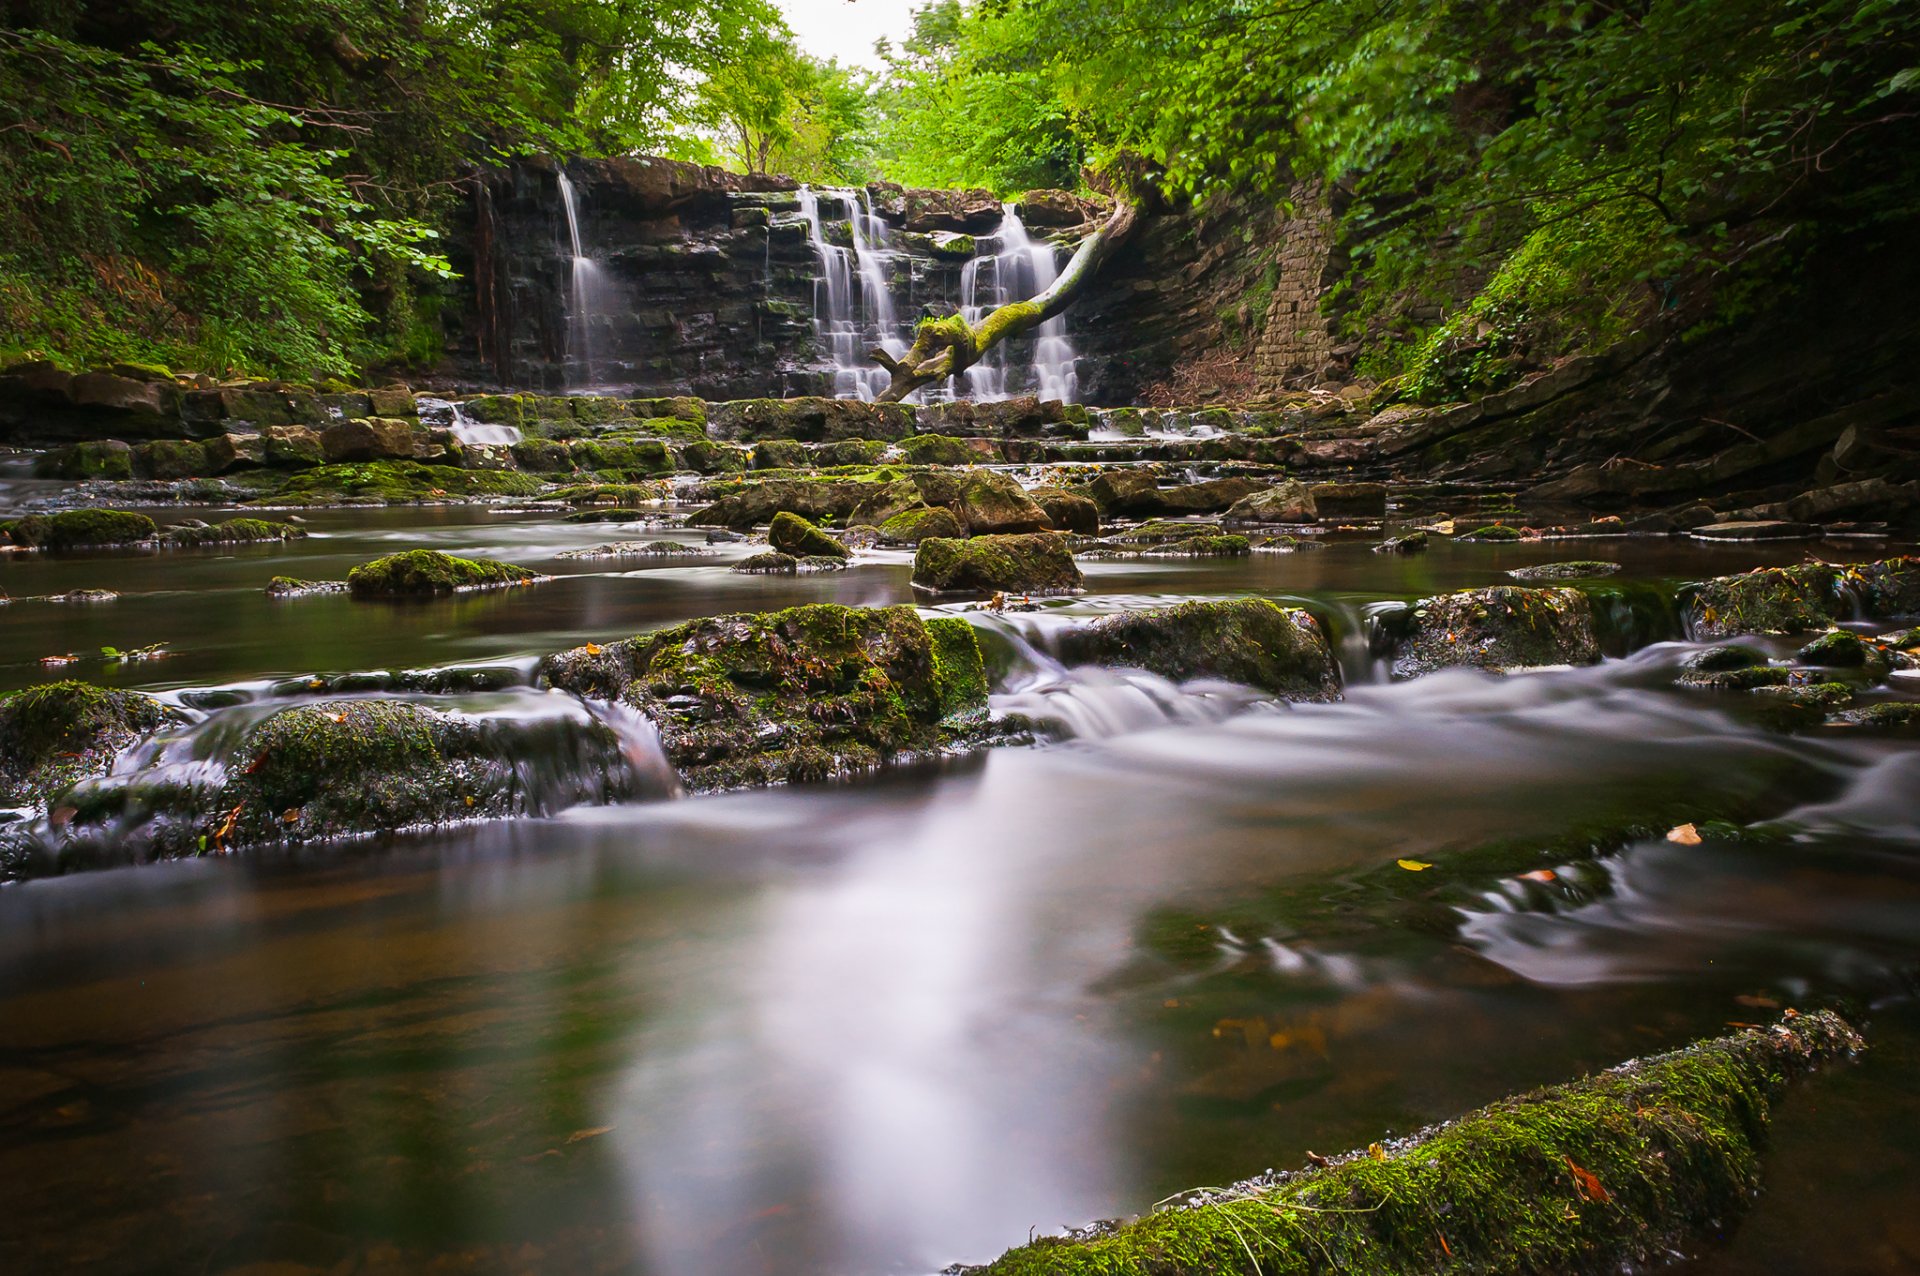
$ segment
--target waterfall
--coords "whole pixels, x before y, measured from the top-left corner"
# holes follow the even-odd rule
[[[1040,294],[1056,280],[1058,272],[1054,246],[1047,242],[1035,242],[1029,237],[1013,203],[1003,205],[1004,217],[999,233],[1000,249],[996,257],[996,273],[1016,289],[1006,300],[1024,299]],[[1058,314],[1038,326],[1033,357],[1033,392],[1041,399],[1074,402],[1077,396],[1076,354],[1068,337],[1064,317]]]
[[[594,384],[594,366],[592,344],[592,323],[594,306],[601,282],[601,269],[585,252],[580,230],[576,192],[564,170],[557,170],[557,182],[566,221],[571,251],[571,291],[568,315],[568,337],[566,355],[568,388],[584,388]]]
[[[875,212],[866,190],[817,190],[802,186],[798,201],[818,267],[813,299],[813,324],[816,340],[832,370],[832,395],[872,401],[885,389],[891,377],[868,358],[868,351],[878,345],[897,357],[908,349],[910,331],[900,318],[891,283],[892,268],[899,255],[893,229]],[[959,313],[972,324],[998,306],[1033,296],[1052,284],[1059,272],[1053,245],[1030,238],[1012,203],[1005,204],[995,252],[967,260],[959,273]],[[1028,368],[1011,365],[1008,344],[997,345],[963,375],[965,397],[978,401],[1002,400],[1018,393],[1071,402],[1077,399],[1076,357],[1063,317],[1055,316],[1035,330]],[[844,204],[850,233],[846,247],[829,240],[823,209],[823,198]],[[928,386],[914,398],[928,400],[951,398],[954,392],[943,386]],[[1020,341],[1011,348],[1016,353],[1026,346]]]

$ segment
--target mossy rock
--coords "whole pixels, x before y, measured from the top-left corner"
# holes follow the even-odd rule
[[[1920,615],[1920,557],[1907,556],[1866,564],[1848,573],[1848,583],[1860,587],[1864,611],[1871,616],[1884,619],[1900,618]]]
[[[1496,523],[1479,527],[1460,536],[1458,540],[1472,542],[1513,542],[1525,539],[1525,533],[1520,529],[1501,523]]]
[[[647,520],[650,516],[647,512],[635,508],[614,506],[610,508],[589,508],[564,515],[560,521],[569,524],[635,523]]]
[[[799,569],[799,558],[783,552],[771,550],[752,555],[731,565],[730,571],[741,574],[774,575],[796,575]]]
[[[856,466],[872,465],[879,460],[889,445],[882,440],[848,439],[821,445],[814,450],[813,462],[821,467]]]
[[[946,508],[919,506],[894,515],[879,526],[879,535],[883,540],[896,544],[917,544],[929,538],[961,538],[965,536],[965,530],[956,517]]]
[[[512,471],[466,469],[413,461],[374,461],[326,465],[292,473],[248,504],[258,506],[318,506],[406,504],[488,497],[532,497],[542,492],[543,484],[533,476]]]
[[[910,476],[904,483],[889,484],[882,490],[888,505],[883,511],[877,504],[863,505],[853,521],[868,521],[878,526],[893,514],[917,504],[944,507],[952,511],[971,536],[1052,531],[1052,523],[1043,509],[1008,475],[985,469],[927,471]]]
[[[165,534],[166,543],[179,546],[195,546],[282,542],[305,537],[307,533],[297,525],[281,521],[242,517],[235,517],[210,525],[172,527]]]
[[[1406,555],[1426,552],[1429,547],[1429,536],[1425,530],[1414,530],[1401,536],[1387,539],[1372,547],[1374,553],[1392,553]]]
[[[1683,586],[1678,598],[1689,633],[1698,640],[1712,640],[1747,633],[1794,633],[1825,629],[1831,626],[1839,600],[1839,570],[1828,565],[1815,563],[1783,568],[1763,568],[1737,575],[1719,577]]]
[[[784,511],[775,515],[769,527],[769,542],[775,550],[797,558],[824,557],[842,559],[851,558],[850,550],[800,516]]]
[[[687,444],[681,451],[682,463],[686,468],[703,475],[710,475],[742,472],[749,467],[751,453],[746,449],[736,445],[703,440]]]
[[[1792,671],[1784,667],[1758,664],[1745,667],[1690,670],[1682,674],[1676,681],[1676,685],[1698,689],[1743,692],[1788,685],[1794,681]]]
[[[313,581],[287,576],[275,576],[270,579],[265,591],[269,598],[288,600],[305,597],[348,592],[349,586],[343,581]]]
[[[1340,698],[1340,683],[1331,648],[1318,623],[1306,611],[1282,609],[1266,599],[1244,598],[1232,600],[1182,603],[1171,607],[1120,613],[1068,630],[1060,638],[1057,651],[1068,664],[1097,664],[1141,668],[1171,679],[1217,678],[1250,686],[1290,700],[1325,701]]]
[[[0,524],[0,537],[16,545],[56,552],[137,544],[153,540],[159,531],[150,516],[132,512],[102,509],[67,510],[53,515],[32,515]]]
[[[1196,536],[1221,534],[1221,527],[1219,523],[1172,520],[1150,520],[1133,527],[1110,533],[1109,539],[1122,544],[1153,545],[1187,540]]]
[[[1595,560],[1572,560],[1570,561],[1535,565],[1509,570],[1506,574],[1513,579],[1528,583],[1597,578],[1614,574],[1621,570],[1620,563]]]
[[[751,468],[755,470],[806,469],[813,467],[813,454],[807,445],[792,439],[769,439],[756,444],[751,455]]]
[[[670,474],[676,467],[672,451],[665,441],[649,439],[619,441],[603,439],[574,441],[568,448],[574,466],[580,469],[625,474]]]
[[[991,459],[978,450],[974,442],[968,439],[937,434],[923,434],[904,439],[900,445],[909,463],[919,465],[967,466]]]
[[[125,480],[134,476],[134,452],[130,445],[120,440],[105,439],[84,441],[61,448],[47,454],[36,464],[35,473],[43,476],[74,480]]]
[[[1847,710],[1828,718],[1828,724],[1863,730],[1872,733],[1906,736],[1920,734],[1920,703],[1907,702],[1884,702]]]
[[[0,804],[43,807],[78,780],[108,772],[117,754],[146,734],[186,716],[149,695],[103,688],[79,681],[64,681],[38,686],[0,696]]]
[[[1506,1099],[1452,1121],[1335,1158],[1325,1167],[1265,1176],[1225,1190],[1194,1192],[1181,1204],[1124,1224],[1102,1224],[1072,1236],[1040,1238],[967,1272],[973,1276],[1160,1276],[1164,1274],[1362,1272],[1375,1276],[1520,1276],[1524,1273],[1594,1276],[1651,1267],[1718,1235],[1758,1194],[1761,1144],[1773,1109],[1791,1080],[1862,1050],[1862,1039],[1837,1015],[1820,1011],[1636,1061],[1587,1078]]]
[[[227,758],[229,781],[218,802],[221,810],[240,810],[232,835],[236,842],[303,841],[380,833],[419,825],[547,812],[583,801],[609,801],[632,795],[637,782],[616,735],[602,723],[555,719],[516,721],[469,719],[400,700],[342,700],[284,709],[255,725]]]
[[[1319,515],[1318,505],[1309,485],[1296,480],[1283,480],[1237,501],[1225,511],[1224,518],[1230,524],[1248,523],[1259,524],[1299,524],[1317,522]]]
[[[550,493],[548,499],[574,506],[610,506],[625,507],[662,498],[663,490],[654,486],[625,483],[592,483],[564,486]]]
[[[1858,669],[1870,677],[1884,676],[1891,664],[1890,656],[1882,646],[1850,631],[1835,629],[1802,646],[1796,653],[1795,660],[1802,664],[1821,668]]]
[[[543,662],[542,671],[553,686],[595,699],[620,701],[645,715],[659,732],[667,756],[689,788],[701,791],[849,777],[901,759],[937,752],[951,742],[942,720],[984,709],[985,685],[970,627],[932,631],[909,606],[867,609],[815,604],[776,612],[712,617],[615,643],[559,653]]]
[[[1686,672],[1710,673],[1740,670],[1764,664],[1764,654],[1748,647],[1732,644],[1723,644],[1706,648],[1687,657],[1682,667]]]
[[[688,526],[726,527],[743,530],[771,522],[776,513],[790,512],[813,521],[846,518],[873,493],[873,485],[864,482],[799,479],[773,479],[751,484],[688,516]]]
[[[1100,508],[1091,498],[1056,487],[1039,487],[1029,491],[1027,495],[1048,517],[1054,530],[1080,535],[1098,535],[1100,530]]]
[[[520,469],[536,473],[557,474],[570,473],[574,468],[573,452],[566,443],[548,439],[527,438],[511,445],[509,451]]]
[[[1845,707],[1854,700],[1852,688],[1836,682],[1760,686],[1752,689],[1754,694],[1772,697],[1803,709],[1829,711]]]
[[[1159,543],[1144,552],[1150,555],[1188,557],[1243,557],[1251,554],[1251,543],[1247,537],[1235,534],[1196,535],[1183,540]]]
[[[531,570],[496,560],[457,557],[438,551],[416,549],[380,558],[353,568],[346,579],[350,590],[356,597],[379,598],[427,597],[459,591],[500,588],[533,583],[540,578]]]
[[[160,480],[175,480],[204,475],[211,472],[206,450],[201,443],[189,440],[163,439],[143,443],[133,448],[134,471],[144,477]]]
[[[1055,532],[1014,535],[983,535],[967,539],[927,538],[917,546],[911,581],[914,587],[937,593],[973,593],[1001,591],[1024,594],[1068,593],[1081,588],[1084,579],[1075,563],[1068,538]]]
[[[1449,667],[1472,667],[1495,671],[1524,667],[1591,664],[1600,658],[1591,603],[1584,594],[1574,589],[1498,586],[1425,598],[1415,605],[1413,635],[1398,649],[1393,668],[1394,677],[1407,678]]]

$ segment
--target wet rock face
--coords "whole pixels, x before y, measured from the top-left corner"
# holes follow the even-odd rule
[[[963,538],[967,533],[954,515],[947,509],[921,506],[906,510],[886,520],[879,527],[879,536],[885,542],[897,544],[917,544],[929,538]]]
[[[1060,534],[1040,533],[1020,535],[985,535],[963,540],[932,538],[920,541],[914,561],[912,585],[934,593],[977,593],[1001,591],[1024,594],[1049,594],[1073,592],[1084,583],[1067,538]]]
[[[1255,687],[1293,701],[1326,701],[1340,698],[1340,682],[1330,646],[1314,617],[1302,610],[1287,611],[1264,599],[1238,599],[1225,601],[1185,603],[1170,607],[1112,615],[1068,631],[1059,639],[1058,654],[1068,664],[1096,664],[1140,668],[1172,679],[1219,678]]]
[[[43,806],[78,779],[107,772],[117,754],[143,735],[167,723],[181,721],[185,716],[151,696],[102,688],[81,682],[69,681],[43,685],[0,696],[0,805]]]
[[[688,526],[719,527],[743,530],[769,523],[781,512],[789,512],[810,520],[845,518],[874,494],[874,484],[805,479],[773,480],[756,483],[720,499],[689,516]]]
[[[1316,522],[1319,516],[1316,500],[1308,485],[1295,480],[1284,480],[1266,489],[1235,501],[1225,512],[1225,521],[1231,524],[1264,524],[1268,523],[1295,524]]]
[[[1524,667],[1591,664],[1600,658],[1591,603],[1581,591],[1564,588],[1533,589],[1514,586],[1497,586],[1421,599],[1413,611],[1413,633],[1401,646],[1392,667],[1395,678],[1407,678],[1449,667],[1470,667],[1496,671]]]
[[[1027,496],[1045,512],[1055,530],[1081,535],[1098,535],[1100,528],[1100,507],[1089,497],[1057,488],[1042,487],[1031,490]]]
[[[1106,515],[1139,518],[1220,513],[1262,489],[1262,483],[1240,478],[1229,478],[1162,488],[1150,472],[1134,470],[1102,473],[1089,484],[1086,493]]]
[[[604,646],[585,646],[547,658],[541,670],[551,685],[589,698],[618,701],[642,713],[657,728],[668,759],[689,789],[702,791],[849,777],[902,758],[938,751],[956,739],[952,716],[978,713],[985,708],[986,685],[978,646],[963,621],[923,623],[910,606],[867,609],[814,605],[774,612],[713,617]]]

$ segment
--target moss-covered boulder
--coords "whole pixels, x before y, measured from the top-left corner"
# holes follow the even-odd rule
[[[769,528],[769,542],[775,550],[799,558],[818,556],[845,559],[851,557],[850,551],[838,541],[797,515],[784,511],[774,516]]]
[[[707,441],[687,443],[681,450],[681,459],[684,467],[697,473],[705,475],[736,473],[747,470],[752,456],[748,450],[737,445]]]
[[[1852,571],[1850,582],[1858,587],[1867,614],[1883,619],[1902,618],[1920,615],[1920,557],[1905,556],[1863,565]]]
[[[1684,621],[1693,638],[1707,641],[1748,633],[1795,633],[1828,629],[1840,601],[1838,568],[1817,563],[1781,568],[1761,568],[1742,574],[1720,577],[1684,586],[1678,595]]]
[[[914,587],[936,593],[973,593],[1002,591],[1025,594],[1069,593],[1082,587],[1083,577],[1073,559],[1070,540],[1062,534],[1037,533],[1016,535],[986,535],[963,539],[928,538],[918,543],[911,580]]]
[[[496,560],[463,558],[436,551],[417,549],[380,558],[353,568],[346,579],[350,590],[356,597],[379,598],[425,597],[462,591],[510,587],[534,583],[540,578],[531,570]]]
[[[882,440],[847,439],[821,445],[813,450],[813,463],[821,467],[856,466],[871,465],[878,461],[889,445]]]
[[[845,519],[875,492],[874,484],[852,481],[834,481],[803,479],[771,479],[751,484],[688,516],[688,525],[735,528],[742,530],[769,523],[780,512],[790,512],[815,522],[830,518]]]
[[[1103,513],[1115,516],[1141,518],[1213,514],[1225,511],[1246,498],[1262,490],[1262,483],[1242,478],[1227,478],[1162,488],[1150,473],[1141,471],[1124,471],[1101,474],[1089,486],[1088,495],[1101,506]]]
[[[1589,664],[1600,659],[1592,607],[1586,595],[1574,589],[1497,586],[1425,598],[1417,603],[1412,614],[1413,632],[1398,649],[1393,667],[1394,677],[1407,678],[1449,667],[1471,667],[1497,671],[1513,668]]]
[[[917,544],[929,538],[963,538],[966,534],[965,529],[951,511],[944,508],[923,506],[909,509],[893,516],[879,526],[879,534],[882,540],[895,544]]]
[[[213,524],[183,525],[167,529],[164,538],[167,544],[185,547],[253,543],[271,543],[303,538],[307,533],[297,525],[282,521],[243,517],[235,517]]]
[[[79,681],[64,681],[21,690],[0,697],[0,805],[44,807],[54,797],[80,779],[107,772],[118,753],[148,733],[166,724],[184,720],[183,714],[149,695],[103,688]]]
[[[753,449],[751,455],[751,468],[757,470],[806,469],[813,465],[813,455],[807,445],[793,439],[769,439],[758,443]]]
[[[1236,534],[1203,534],[1182,539],[1158,543],[1142,551],[1144,555],[1174,557],[1242,557],[1250,555],[1252,546],[1249,538]]]
[[[1758,1194],[1761,1146],[1774,1108],[1791,1080],[1862,1050],[1863,1040],[1838,1016],[1823,1012],[1797,1016],[1496,1103],[1450,1122],[1340,1156],[1319,1167],[1267,1176],[1225,1189],[1191,1192],[1181,1204],[1121,1225],[1103,1224],[1074,1235],[1036,1239],[982,1267],[959,1269],[980,1276],[1208,1276],[1241,1273],[1365,1272],[1373,1276],[1601,1276],[1667,1264],[1671,1255],[1717,1236]]]
[[[319,432],[319,438],[323,459],[328,463],[405,460],[416,458],[422,436],[415,421],[386,417],[373,417],[336,423]]]
[[[1057,487],[1039,487],[1028,491],[1029,498],[1042,509],[1052,524],[1054,530],[1081,535],[1098,535],[1100,530],[1100,507],[1089,497]]]
[[[701,791],[837,778],[863,773],[897,760],[937,752],[957,740],[950,719],[985,708],[985,682],[978,645],[966,625],[931,628],[908,606],[865,609],[815,604],[776,612],[712,617],[615,643],[585,646],[547,658],[541,670],[551,685],[594,699],[618,701],[644,714],[657,728],[667,756],[689,789]]]
[[[577,469],[630,475],[671,473],[676,467],[672,450],[667,443],[657,439],[597,439],[574,441],[567,446],[573,466]]]
[[[142,443],[132,449],[134,471],[143,477],[161,480],[178,480],[212,473],[205,449],[201,443],[189,440],[163,439]]]
[[[133,512],[101,509],[65,511],[51,515],[31,515],[0,524],[0,540],[22,547],[44,549],[52,552],[141,544],[155,539],[158,528],[149,516]]]
[[[1493,523],[1480,526],[1459,536],[1460,541],[1473,542],[1513,542],[1525,539],[1525,533],[1519,528],[1503,523]]]
[[[1614,574],[1622,570],[1618,562],[1591,560],[1570,560],[1561,562],[1534,565],[1509,570],[1506,574],[1513,579],[1526,583],[1595,578]]]
[[[538,478],[517,472],[430,464],[414,461],[379,461],[325,465],[289,473],[249,505],[258,506],[339,506],[445,502],[459,499],[501,497],[527,497],[539,494],[544,486]]]
[[[728,570],[738,574],[761,575],[795,575],[799,572],[800,560],[794,556],[783,552],[771,550],[749,556],[732,564]]]
[[[1224,519],[1228,524],[1298,524],[1315,522],[1318,518],[1318,507],[1309,485],[1295,480],[1282,480],[1265,489],[1239,499],[1226,509]]]
[[[989,440],[970,439],[938,434],[925,434],[911,437],[901,441],[900,446],[909,463],[919,465],[965,466],[998,459],[997,452]]]
[[[75,443],[48,453],[36,463],[35,472],[41,476],[74,480],[119,480],[133,477],[135,457],[132,447],[122,440],[101,439]]]
[[[1834,629],[1802,646],[1796,653],[1795,660],[1802,664],[1821,668],[1858,669],[1870,676],[1883,676],[1890,666],[1890,656],[1883,646],[1850,631]]]
[[[1245,598],[1193,603],[1113,615],[1066,631],[1056,649],[1064,662],[1141,668],[1172,679],[1219,678],[1257,688],[1291,700],[1320,701],[1338,699],[1341,687],[1331,648],[1317,621],[1306,611],[1283,609],[1265,599]]]
[[[932,471],[913,475],[910,481],[918,492],[922,504],[949,509],[973,536],[1053,531],[1052,523],[1044,511],[1010,475],[988,470],[974,469],[961,471]]]
[[[238,813],[229,836],[236,843],[309,840],[371,834],[425,824],[548,812],[585,801],[610,801],[631,795],[638,782],[615,734],[602,723],[564,718],[525,720],[471,719],[402,700],[343,700],[283,709],[252,727],[227,758],[228,781],[216,806]]]

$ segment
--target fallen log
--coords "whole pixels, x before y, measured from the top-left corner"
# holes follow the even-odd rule
[[[1751,1029],[1503,1101],[1447,1123],[1304,1170],[1266,1176],[1226,1189],[1197,1191],[1144,1218],[1031,1241],[982,1267],[955,1269],[981,1276],[1206,1276],[1365,1272],[1372,1276],[1551,1273],[1598,1276],[1662,1259],[1713,1234],[1742,1211],[1757,1191],[1759,1150],[1773,1107],[1788,1082],[1864,1047],[1859,1035],[1836,1014],[1791,1015],[1767,1029]]]

